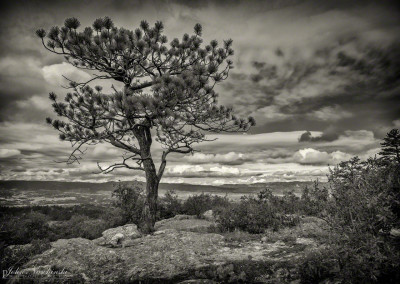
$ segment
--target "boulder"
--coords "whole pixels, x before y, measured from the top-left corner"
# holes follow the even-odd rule
[[[135,224],[126,224],[126,225],[113,228],[107,230],[102,233],[102,237],[94,240],[94,243],[98,245],[112,247],[124,246],[131,243],[130,240],[142,237]]]

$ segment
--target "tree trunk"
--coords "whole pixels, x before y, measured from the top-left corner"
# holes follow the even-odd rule
[[[145,200],[141,220],[139,224],[139,229],[142,233],[147,234],[154,232],[154,227],[156,220],[157,207],[158,189],[159,182],[153,161],[150,159],[144,161],[144,165],[146,176],[146,183]]]
[[[150,150],[152,141],[150,130],[148,127],[138,127],[135,134],[140,146],[141,156],[143,163],[143,167],[145,171],[146,181],[146,185],[145,198],[143,210],[140,221],[138,225],[138,229],[144,234],[148,234],[153,232],[156,219],[159,179],[157,173],[151,154]]]

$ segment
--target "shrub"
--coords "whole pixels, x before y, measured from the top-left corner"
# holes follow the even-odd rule
[[[8,239],[5,241],[11,244],[25,244],[29,243],[34,239],[40,239],[49,238],[51,230],[47,224],[49,218],[44,214],[32,211],[34,212],[25,213],[21,216],[17,216],[11,217],[3,223],[2,231],[8,232]]]
[[[208,210],[212,209],[212,198],[210,194],[205,194],[203,193],[199,195],[193,195],[188,197],[183,204],[183,213],[185,214],[192,215],[196,215],[199,217],[205,212]]]
[[[47,216],[47,219],[54,221],[66,221],[70,219],[73,215],[85,215],[93,219],[99,218],[104,212],[106,208],[104,206],[100,206],[96,204],[78,204],[80,205],[67,206],[67,207],[55,205],[49,206],[41,206],[35,205],[33,206],[15,207],[0,206],[0,216],[20,216],[34,212],[41,213]]]
[[[33,256],[41,253],[45,251],[51,247],[50,243],[48,239],[33,239],[31,244],[11,246],[1,248],[0,261],[0,266],[2,271],[8,269],[12,267],[16,269],[21,266],[25,263],[29,261]]]
[[[336,252],[335,258],[339,264],[339,269],[335,276],[347,283],[394,283],[400,279],[399,267],[400,259],[399,247],[393,241],[389,234],[390,230],[398,224],[397,210],[399,186],[399,165],[374,158],[364,162],[357,157],[347,161],[343,162],[330,171],[328,178],[330,195],[321,214],[324,219],[329,223],[332,232],[328,241],[329,250]],[[312,256],[305,262],[320,263],[318,256]],[[321,192],[316,189],[316,193]]]
[[[209,210],[219,211],[219,208],[223,208],[227,207],[231,205],[231,203],[227,197],[228,196],[221,197],[221,196],[202,193],[203,194],[189,196],[187,200],[183,203],[182,208],[182,213],[189,215],[196,215],[199,217],[201,217],[203,213]]]
[[[335,251],[327,249],[323,250],[317,251],[312,251],[307,254],[301,261],[298,268],[300,277],[300,281],[305,284],[312,283],[322,283],[327,280],[334,277],[336,275],[338,268],[338,264],[335,258],[337,255]]]
[[[340,278],[353,283],[399,283],[400,277],[400,258],[399,251],[389,242],[385,242],[383,237],[366,234],[358,238],[359,245],[353,244],[357,241],[355,237],[350,243],[342,242],[332,246],[337,252],[340,265]]]
[[[267,202],[263,202],[252,197],[248,197],[244,196],[238,203],[233,203],[225,207],[221,207],[217,213],[218,217],[217,219],[220,226],[223,231],[227,231],[242,230],[251,233],[262,233],[267,228],[277,229],[280,224],[279,219],[273,207]]]
[[[263,233],[267,228],[276,230],[280,227],[293,226],[298,224],[300,220],[298,215],[294,214],[299,207],[299,198],[295,196],[293,192],[289,192],[283,197],[274,196],[271,190],[267,188],[258,193],[257,197],[249,196],[243,196],[239,202],[235,203],[230,203],[226,197],[223,200],[219,201],[221,205],[214,208],[217,221],[219,224],[222,231],[242,230],[251,233]]]
[[[276,196],[272,192],[268,187],[258,193],[257,197],[260,202],[267,202],[271,206],[278,212],[281,214],[295,214],[299,213],[300,207],[301,207],[300,198],[296,196],[292,190],[286,191],[282,197]]]
[[[94,239],[100,237],[103,231],[109,228],[104,220],[100,219],[91,219],[84,215],[74,215],[71,219],[63,224],[60,228],[64,233],[64,238],[73,238],[80,237],[90,239]]]
[[[368,233],[376,235],[380,232],[388,232],[396,222],[396,218],[391,206],[392,200],[391,192],[393,192],[393,181],[389,176],[387,171],[377,159],[370,159],[366,162],[362,162],[356,157],[346,162],[343,162],[333,169],[328,177],[331,188],[331,201],[327,207],[330,221],[332,225],[346,232],[346,234],[357,235]]]
[[[115,206],[121,209],[124,215],[125,220],[133,223],[138,224],[140,220],[144,205],[143,190],[140,184],[136,182],[131,185],[119,182],[116,187],[112,194],[112,196],[116,198],[115,202]]]
[[[182,204],[175,192],[172,190],[168,190],[164,196],[164,197],[158,199],[158,216],[157,216],[159,220],[173,217],[178,214],[182,213]]]
[[[326,208],[329,196],[329,190],[325,187],[321,187],[317,179],[314,183],[310,189],[307,185],[303,190],[300,200],[300,207],[303,214],[307,215],[316,216],[320,216]]]
[[[129,221],[121,208],[115,207],[109,207],[108,209],[104,211],[102,215],[100,217],[107,225],[107,227],[115,227],[125,225]]]
[[[328,279],[332,282],[337,283],[399,283],[400,279],[400,259],[398,249],[397,253],[389,243],[384,244],[381,240],[374,239],[377,237],[370,236],[366,237],[362,237],[361,244],[369,246],[366,247],[350,245],[344,242],[331,243],[327,248],[319,251],[312,251],[300,260],[299,269],[301,283],[320,283]],[[341,237],[335,234],[332,239],[339,240]]]
[[[209,209],[215,210],[216,208],[225,207],[229,206],[231,203],[226,195],[223,197],[217,195],[213,195],[211,198],[211,208]]]
[[[300,198],[295,195],[293,191],[294,190],[290,190],[285,192],[283,197],[282,198],[282,210],[284,214],[294,214],[299,212],[300,210]]]

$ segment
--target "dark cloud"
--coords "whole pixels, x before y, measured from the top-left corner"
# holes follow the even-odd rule
[[[303,133],[299,138],[299,142],[307,142],[312,141],[313,138],[311,132],[309,131],[307,131]]]
[[[275,55],[279,57],[283,57],[284,56],[284,52],[279,48],[278,47],[275,51]]]
[[[255,68],[258,70],[261,70],[266,64],[267,63],[263,62],[254,61],[252,64],[254,67]]]
[[[291,126],[290,121],[295,120],[300,128],[301,123],[312,125],[316,121],[320,121],[319,125],[325,128],[329,125],[335,124],[337,128],[343,128],[339,125],[353,125],[353,130],[362,128],[374,131],[383,124],[390,125],[393,120],[397,119],[400,112],[400,44],[396,42],[383,46],[366,45],[366,43],[356,38],[352,38],[343,45],[315,50],[315,58],[292,61],[277,65],[256,61],[251,64],[256,71],[247,76],[236,76],[236,81],[225,84],[225,90],[231,93],[238,105],[244,106],[239,111],[258,113],[257,118],[260,131],[272,131],[272,124],[276,124],[276,118],[285,121],[283,127],[289,130]],[[272,107],[278,115],[274,117],[266,114]],[[251,93],[251,97],[244,96],[245,92]],[[357,50],[350,50],[348,44]],[[262,113],[266,113],[265,119]]]
[[[307,131],[302,134],[299,138],[299,142],[322,142],[320,141],[331,142],[337,140],[342,132],[337,129],[333,127],[329,127],[319,136],[313,137],[310,131]]]
[[[19,167],[11,169],[11,172],[18,172],[16,173],[26,172],[27,170],[23,168],[17,168]]]
[[[270,65],[264,62],[260,63],[258,62],[254,62],[254,66],[257,70],[258,71],[256,74],[252,74],[250,78],[254,83],[258,83],[262,80],[271,80],[277,78],[277,66],[275,65]]]

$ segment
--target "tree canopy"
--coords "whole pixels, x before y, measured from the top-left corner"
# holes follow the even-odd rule
[[[130,166],[126,163],[140,153],[140,146],[132,144],[137,126],[143,126],[148,130],[154,127],[157,140],[165,147],[164,156],[171,152],[188,153],[193,151],[192,144],[206,140],[204,131],[218,132],[223,131],[244,131],[256,123],[251,117],[246,120],[235,117],[230,107],[217,106],[217,94],[213,89],[216,83],[226,79],[233,63],[229,58],[233,53],[232,40],[225,40],[221,48],[215,39],[202,49],[202,26],[195,24],[193,35],[184,34],[181,41],[175,37],[167,46],[168,40],[163,33],[163,24],[157,21],[153,28],[145,21],[141,22],[140,27],[133,31],[122,28],[116,28],[109,17],[94,20],[93,28],[87,27],[82,31],[78,31],[80,24],[76,18],[66,19],[63,27],[53,27],[47,32],[40,28],[36,33],[41,38],[45,48],[54,53],[62,55],[74,66],[81,69],[102,72],[86,82],[70,82],[70,88],[74,91],[67,94],[65,102],[59,102],[55,93],[50,94],[54,109],[59,116],[67,118],[68,122],[48,118],[47,122],[52,124],[61,133],[60,138],[74,143],[76,150],[70,157],[69,162],[77,161],[80,157],[80,146],[84,144],[95,144],[102,140],[133,154],[123,159],[122,163],[104,170],[109,171],[117,167],[125,167],[139,169],[138,165]],[[92,88],[88,84],[95,79],[113,79],[124,84],[125,88],[110,95],[102,93],[101,87]],[[47,35],[48,41],[44,42]],[[145,137],[150,138],[150,133]]]
[[[64,56],[68,62],[79,69],[98,72],[89,80],[85,82],[70,81],[69,88],[72,90],[65,95],[65,102],[59,101],[55,93],[49,93],[54,110],[62,119],[47,118],[47,122],[60,132],[60,139],[72,142],[73,150],[67,161],[69,163],[79,162],[84,152],[81,147],[106,142],[125,151],[121,162],[105,167],[99,167],[101,171],[107,173],[117,168],[126,168],[136,170],[143,170],[146,174],[148,193],[153,190],[153,199],[167,162],[166,158],[169,153],[192,153],[194,144],[207,140],[205,135],[209,132],[230,132],[247,131],[255,122],[254,118],[241,119],[234,115],[232,107],[217,106],[218,95],[214,90],[215,85],[226,79],[233,67],[231,57],[234,53],[231,39],[223,41],[221,46],[216,39],[203,47],[201,24],[194,25],[194,35],[184,34],[181,40],[176,38],[168,43],[168,39],[163,33],[164,25],[159,21],[152,27],[145,21],[140,22],[140,27],[133,31],[115,27],[110,18],[106,17],[95,20],[92,26],[79,31],[80,23],[76,18],[66,19],[63,27],[52,27],[47,33],[43,28],[35,31],[46,49],[55,54]],[[119,91],[113,86],[112,94],[104,94],[100,86],[93,87],[89,85],[96,79],[107,79],[120,82],[125,86]],[[163,148],[160,166],[157,172],[150,151],[153,135]]]
[[[394,159],[395,160],[400,164],[400,133],[398,129],[392,129],[391,131],[387,133],[386,137],[382,140],[384,140],[381,144],[381,151],[379,154],[386,158]]]

